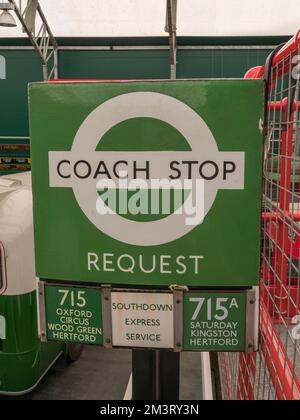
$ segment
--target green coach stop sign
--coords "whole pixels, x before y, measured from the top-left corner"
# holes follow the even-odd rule
[[[75,282],[157,286],[180,285],[207,287],[248,287],[259,284],[259,251],[262,163],[263,82],[251,80],[226,80],[209,81],[193,80],[189,81],[154,81],[102,83],[37,83],[30,86],[30,116],[37,276],[41,278]]]

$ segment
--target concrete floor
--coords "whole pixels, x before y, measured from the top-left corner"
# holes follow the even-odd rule
[[[51,370],[44,379],[32,396],[34,400],[106,400],[123,399],[131,372],[131,352],[128,350],[107,350],[103,348],[95,347],[86,347],[79,361],[70,365],[66,365],[60,361]]]
[[[31,399],[36,400],[123,400],[131,373],[131,350],[107,350],[97,347],[86,347],[80,360],[72,365],[66,366],[64,362],[60,361],[53,367],[43,380],[35,392],[31,395]],[[183,353],[181,356],[181,380],[180,399],[197,400],[201,400],[201,361],[200,354],[196,353]]]
[[[186,352],[181,354],[181,366],[180,379],[181,383],[180,390],[180,400],[202,400],[202,387],[201,364],[201,354],[199,353]]]

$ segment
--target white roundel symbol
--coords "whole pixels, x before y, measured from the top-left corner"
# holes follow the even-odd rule
[[[156,169],[155,173],[160,173],[160,178],[167,177],[167,173],[163,163],[173,161],[188,161],[207,160],[215,162],[221,168],[225,161],[231,161],[235,166],[235,170],[227,179],[223,179],[221,171],[213,180],[204,182],[205,194],[204,212],[206,217],[215,200],[219,189],[244,189],[244,152],[219,152],[216,142],[209,128],[200,116],[191,108],[177,99],[167,95],[153,92],[134,92],[115,97],[98,106],[85,120],[80,127],[75,137],[71,151],[63,152],[55,151],[49,153],[50,187],[72,188],[79,206],[86,216],[100,231],[119,241],[133,245],[142,246],[151,246],[163,244],[179,239],[196,227],[186,224],[186,214],[180,210],[161,220],[142,222],[129,220],[117,214],[100,215],[96,210],[95,203],[99,197],[96,186],[98,180],[92,177],[80,180],[71,175],[67,178],[61,178],[57,170],[59,162],[66,161],[71,165],[80,160],[85,160],[97,166],[97,161],[107,161],[126,160],[126,155],[130,160],[144,158]],[[151,152],[151,143],[147,152],[114,152],[96,151],[99,142],[108,131],[116,125],[127,120],[141,117],[158,119],[172,126],[179,131],[189,144],[192,151],[183,152],[163,151]],[[124,142],[128,142],[129,138],[124,138]]]

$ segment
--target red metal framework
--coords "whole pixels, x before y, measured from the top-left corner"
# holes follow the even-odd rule
[[[289,42],[277,51],[269,61],[268,65],[254,68],[247,72],[245,78],[266,78],[267,97],[264,136],[265,145],[262,226],[262,252],[260,316],[260,352],[251,354],[232,354],[224,353],[219,355],[223,399],[253,400],[258,399],[300,400],[300,225],[300,67],[300,30]]]

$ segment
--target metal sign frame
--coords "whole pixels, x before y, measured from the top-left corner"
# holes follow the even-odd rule
[[[114,346],[112,338],[112,317],[111,294],[115,292],[153,294],[173,294],[173,311],[174,333],[174,346],[168,350],[178,353],[185,351],[183,342],[185,325],[183,304],[185,293],[204,293],[208,296],[217,291],[201,290],[190,290],[185,287],[171,286],[169,290],[155,289],[151,289],[147,288],[143,289],[115,287],[111,285],[105,285],[98,287],[82,285],[70,286],[70,284],[62,284],[60,283],[39,281],[38,288],[41,341],[48,342],[47,331],[47,313],[45,301],[45,287],[59,287],[63,289],[76,288],[101,291],[102,314],[103,330],[103,347],[110,349],[113,348],[148,349],[151,347]],[[248,352],[258,351],[258,307],[259,303],[258,292],[258,288],[254,288],[247,290],[217,290],[218,294],[223,295],[245,293],[247,305],[246,310],[245,337],[245,351]],[[163,347],[162,350],[167,350]]]

